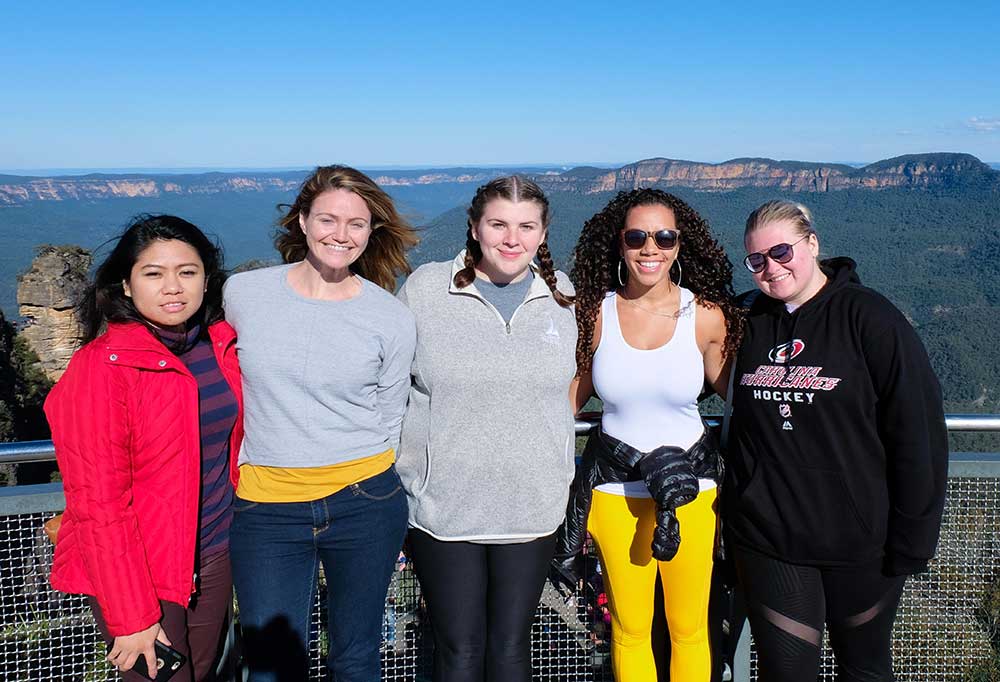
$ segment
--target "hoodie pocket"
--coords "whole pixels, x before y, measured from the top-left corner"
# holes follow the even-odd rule
[[[783,555],[796,559],[844,561],[873,543],[872,520],[861,513],[841,473],[835,470],[800,468],[790,471],[776,471],[758,464],[751,481],[740,497],[740,507],[743,514],[760,536]]]

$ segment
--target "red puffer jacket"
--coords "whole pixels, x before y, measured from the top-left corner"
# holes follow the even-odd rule
[[[59,591],[96,596],[112,636],[132,634],[148,627],[161,618],[159,599],[187,606],[193,589],[193,568],[198,535],[201,456],[198,387],[188,368],[140,323],[111,323],[107,332],[75,353],[64,375],[49,393],[45,405],[65,490],[66,507],[56,546],[51,582]],[[239,412],[230,440],[230,476],[235,486],[238,474],[236,459],[243,435],[243,403],[233,327],[223,321],[208,328],[216,359],[238,402]]]

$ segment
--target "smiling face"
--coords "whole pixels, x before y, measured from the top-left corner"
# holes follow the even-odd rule
[[[745,238],[746,253],[763,252],[778,244],[793,244],[793,258],[786,263],[778,263],[768,256],[763,271],[752,275],[755,282],[762,292],[772,298],[795,305],[802,305],[820,290],[825,282],[825,277],[817,262],[819,250],[818,239],[813,232],[804,239],[802,231],[792,220],[781,220],[766,224],[748,233]]]
[[[174,331],[184,331],[185,324],[202,306],[206,285],[204,266],[198,252],[191,244],[178,240],[158,240],[153,242],[141,252],[131,270],[128,280],[123,282],[124,292],[141,316],[158,328]]]
[[[626,215],[624,228],[619,235],[619,247],[628,271],[629,281],[646,289],[666,285],[670,277],[669,272],[679,253],[680,246],[679,242],[669,249],[660,249],[652,237],[648,237],[641,247],[633,248],[624,243],[624,232],[628,230],[642,230],[652,234],[662,229],[678,231],[674,214],[671,209],[661,204],[633,206]]]
[[[476,265],[476,271],[495,283],[502,284],[520,280],[527,274],[529,266],[546,234],[542,213],[543,208],[538,202],[530,200],[515,202],[502,198],[494,198],[485,205],[482,217],[472,228],[472,235],[482,249],[482,257]]]
[[[308,250],[307,260],[320,272],[342,273],[361,256],[365,249],[372,231],[370,210],[362,197],[346,189],[335,189],[323,192],[314,199],[307,215],[299,214],[299,224],[305,236]]]

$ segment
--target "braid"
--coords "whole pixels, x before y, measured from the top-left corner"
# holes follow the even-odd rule
[[[573,298],[564,294],[557,289],[557,281],[552,258],[546,241],[542,241],[537,250],[537,256],[539,264],[539,270],[543,279],[548,286],[556,302],[563,307],[569,307],[573,305]]]
[[[475,269],[475,265],[482,256],[481,249],[478,242],[472,237],[472,228],[470,223],[467,237],[464,260],[464,268],[458,271],[455,275],[453,281],[456,287],[463,288],[468,286],[476,279]]]

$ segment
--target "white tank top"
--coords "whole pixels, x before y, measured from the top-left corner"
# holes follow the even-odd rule
[[[694,296],[688,289],[680,288],[680,308],[690,305],[687,312],[678,318],[673,336],[666,344],[651,350],[639,350],[627,344],[622,334],[617,312],[615,292],[609,293],[602,303],[602,328],[601,339],[593,357],[592,376],[595,391],[603,402],[602,428],[608,435],[645,452],[667,445],[688,449],[702,436],[704,427],[696,403],[704,383],[704,360],[696,341]]]

